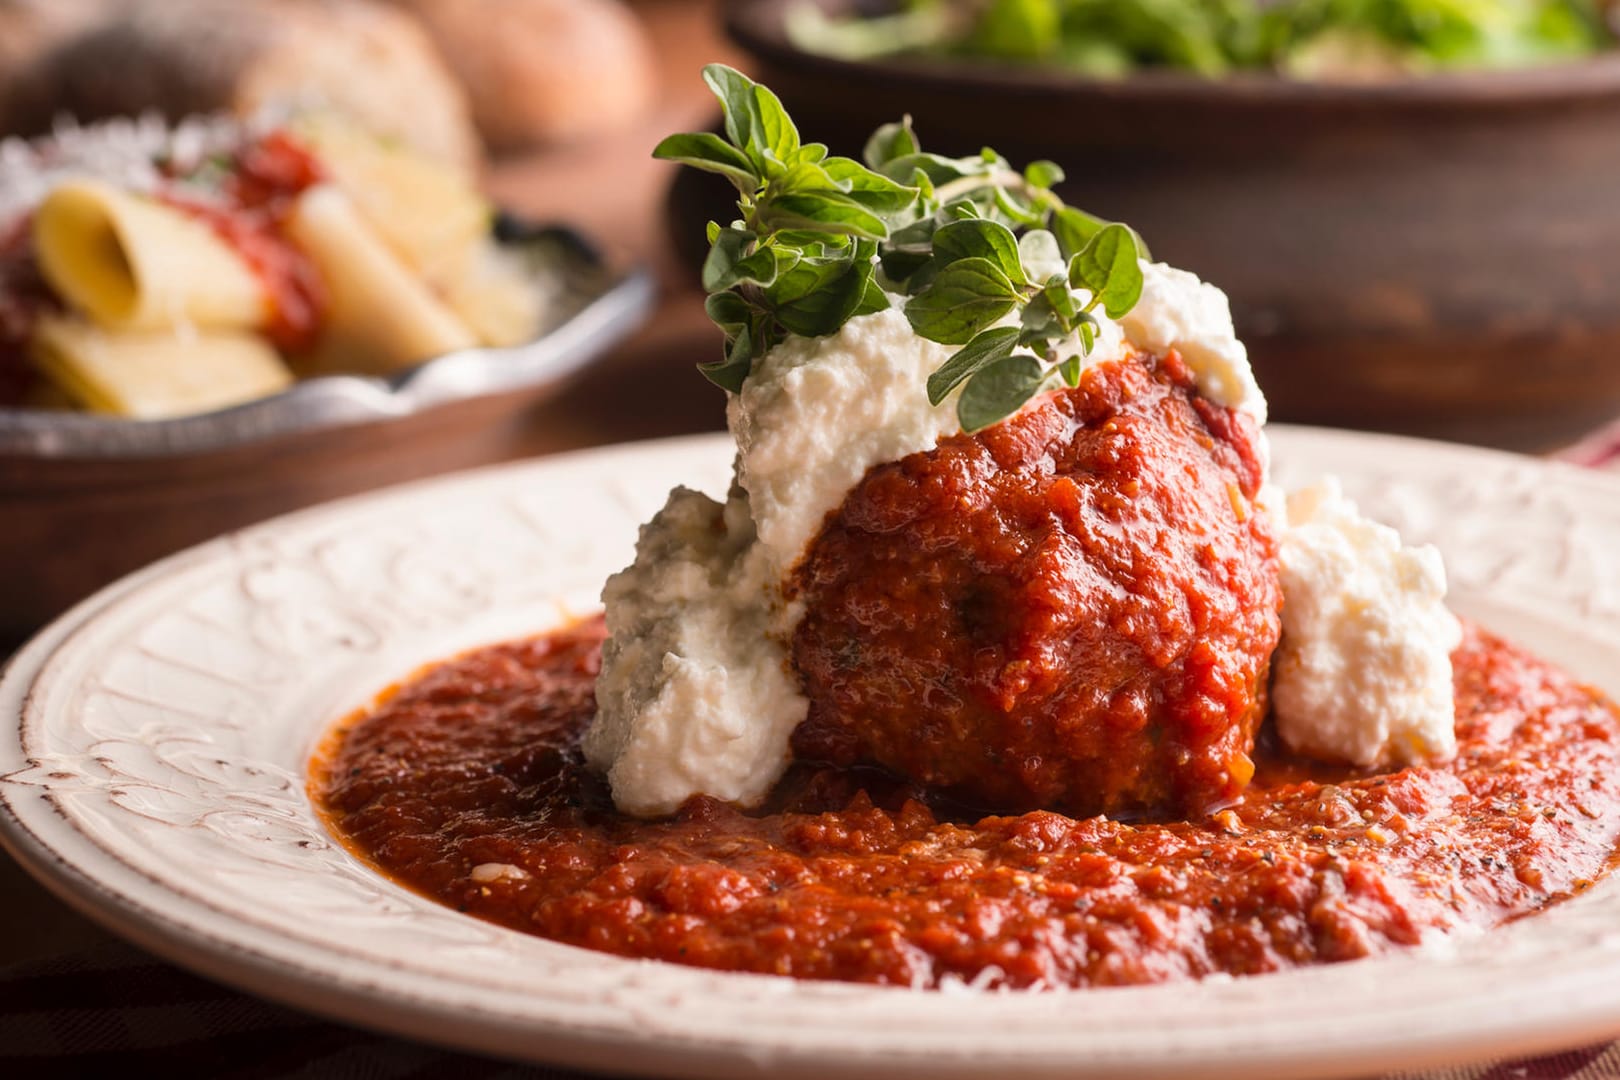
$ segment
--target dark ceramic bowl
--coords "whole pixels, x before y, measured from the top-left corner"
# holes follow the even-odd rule
[[[1097,214],[1136,225],[1160,259],[1192,270],[1225,290],[1274,411],[1282,419],[1409,431],[1524,447],[1552,444],[1620,412],[1620,55],[1526,71],[1460,73],[1363,85],[1309,84],[1256,75],[1210,81],[1173,73],[1147,73],[1116,81],[1087,80],[1059,73],[914,60],[846,62],[802,52],[786,38],[783,15],[800,0],[751,0],[726,7],[726,30],[753,59],[751,71],[778,92],[803,129],[844,152],[856,151],[875,125],[911,112],[925,148],[961,155],[992,144],[1016,163],[1049,157],[1067,168],[1064,198]],[[852,0],[820,0],[830,10],[848,10]]]

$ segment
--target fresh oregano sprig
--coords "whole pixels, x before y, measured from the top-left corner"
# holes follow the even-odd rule
[[[905,316],[920,337],[960,347],[928,380],[929,399],[937,406],[960,387],[957,409],[964,431],[977,431],[1009,415],[1054,380],[1077,386],[1083,359],[1095,345],[1099,309],[1111,319],[1123,318],[1140,298],[1145,247],[1133,231],[1066,206],[1051,188],[1064,178],[1060,167],[1039,161],[1018,173],[994,150],[960,159],[923,152],[908,119],[881,127],[867,142],[862,162],[829,156],[823,144],[804,144],[774,93],[724,65],[709,65],[703,75],[723,105],[726,139],[714,134],[676,135],[661,142],[654,155],[724,175],[738,188],[740,218],[727,226],[709,223],[710,252],[702,270],[709,316],[727,333],[725,357],[700,369],[715,383],[737,393],[759,357],[788,335],[819,336],[834,333],[848,318],[889,308],[889,293],[905,295]]]
[[[727,225],[708,223],[710,251],[702,270],[709,316],[727,333],[725,358],[699,368],[712,382],[738,393],[755,360],[790,334],[818,337],[836,332],[851,316],[887,309],[890,301],[874,279],[878,247],[896,220],[912,220],[920,192],[847,158],[830,156],[822,143],[805,144],[775,94],[725,65],[711,64],[702,73],[724,110],[726,139],[711,133],[673,135],[659,143],[653,156],[723,175],[738,188],[740,217]]]
[[[927,215],[895,234],[879,253],[886,276],[910,293],[904,312],[916,333],[933,341],[964,347],[929,377],[929,398],[937,406],[959,387],[958,415],[965,431],[977,431],[1013,413],[1040,390],[1059,379],[1071,387],[1078,384],[1083,359],[1095,345],[1099,309],[1111,319],[1123,318],[1139,300],[1143,283],[1140,262],[1147,250],[1133,231],[1067,206],[1051,189],[1065,177],[1053,162],[1034,162],[1019,174],[994,150],[960,160],[922,154],[908,120],[881,128],[866,145],[866,164],[887,176],[913,176],[923,191]]]

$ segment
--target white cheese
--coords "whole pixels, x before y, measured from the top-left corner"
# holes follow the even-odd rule
[[[700,493],[678,489],[641,535],[634,564],[609,580],[604,596],[609,634],[597,687],[598,714],[583,743],[587,760],[607,773],[617,807],[629,814],[669,814],[694,793],[748,804],[766,793],[788,764],[788,737],[809,708],[791,672],[787,646],[800,611],[782,600],[782,585],[830,513],[871,466],[934,447],[939,437],[959,430],[953,401],[934,408],[926,398],[926,378],[952,351],[915,335],[899,309],[852,319],[834,336],[791,339],[760,359],[743,390],[730,401],[727,418],[739,448],[734,492],[725,507]]]
[[[1273,659],[1273,709],[1280,736],[1295,750],[1314,757],[1361,766],[1394,766],[1453,757],[1456,750],[1451,652],[1461,642],[1461,625],[1445,606],[1446,578],[1440,555],[1433,546],[1406,547],[1395,530],[1364,517],[1332,478],[1291,495],[1287,503],[1288,522],[1281,539],[1282,641]]]
[[[770,631],[777,582],[767,549],[756,543],[752,521],[741,497],[723,505],[701,493],[678,487],[658,514],[642,528],[633,565],[608,580],[604,593],[608,634],[597,688],[598,713],[582,744],[588,762],[607,773],[616,805],[627,813],[644,816],[673,813],[687,797],[700,792],[738,803],[754,802],[766,793],[788,764],[788,737],[808,708],[790,671],[784,646]]]
[[[1142,263],[1144,283],[1140,301],[1120,322],[1129,341],[1146,351],[1161,354],[1172,348],[1178,350],[1196,381],[1200,393],[1214,403],[1251,414],[1260,425],[1266,423],[1266,403],[1251,368],[1244,345],[1235,334],[1228,299],[1220,289],[1199,280],[1195,275],[1160,263]]]
[[[610,580],[604,595],[609,636],[597,691],[599,712],[584,742],[587,759],[608,775],[617,807],[631,814],[664,815],[698,792],[745,804],[757,800],[776,782],[789,759],[788,738],[808,708],[792,673],[787,647],[801,610],[782,599],[782,586],[830,514],[871,467],[934,448],[941,438],[959,431],[954,398],[934,407],[927,399],[926,380],[955,351],[913,333],[898,300],[892,309],[849,320],[836,334],[814,339],[791,338],[761,358],[726,415],[738,447],[736,485],[726,506],[694,492],[678,490],[642,534],[634,564]],[[1265,405],[1234,334],[1224,295],[1188,274],[1144,262],[1145,288],[1137,310],[1119,325],[1103,319],[1088,364],[1121,356],[1127,340],[1152,352],[1178,348],[1205,394],[1264,419]]]
[[[726,419],[738,446],[737,483],[745,490],[761,543],[768,547],[778,570],[785,574],[799,561],[824,521],[872,466],[934,448],[940,437],[960,431],[954,398],[934,407],[928,400],[925,380],[956,350],[916,336],[898,306],[848,321],[836,334],[819,338],[792,337],[760,359],[739,394],[730,398]]]
[[[267,116],[248,122],[221,115],[186,118],[172,127],[154,113],[134,118],[115,118],[82,126],[70,118],[59,120],[51,136],[30,140],[15,137],[0,139],[0,234],[5,232],[64,180],[96,178],[135,192],[150,192],[170,181],[159,162],[166,162],[175,173],[185,175],[211,156],[230,152],[274,126],[274,118]],[[211,194],[205,184],[186,183],[188,196],[207,198]]]
[[[495,882],[506,881],[518,882],[529,879],[531,875],[521,867],[506,863],[482,863],[472,869],[469,876],[476,883],[487,885]]]

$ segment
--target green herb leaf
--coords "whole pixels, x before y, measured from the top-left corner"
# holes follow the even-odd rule
[[[727,290],[741,284],[754,284],[764,288],[772,285],[779,275],[797,263],[800,257],[797,251],[772,247],[752,249],[758,238],[743,230],[729,229],[722,232],[711,248],[702,270],[702,282],[705,289],[712,292]]]
[[[996,222],[981,218],[951,222],[939,228],[933,235],[933,246],[937,256],[950,260],[982,257],[996,264],[1015,285],[1027,285],[1028,281],[1023,268],[1018,240],[1008,228]]]
[[[780,275],[775,283],[765,291],[765,300],[774,308],[793,303],[828,285],[846,271],[851,266],[851,260],[837,257],[805,257],[790,270]]]
[[[918,251],[888,249],[882,254],[880,264],[885,278],[898,289],[912,282],[919,288],[927,282],[918,278],[919,273],[934,261],[929,249]]]
[[[728,337],[735,336],[738,331],[749,326],[754,311],[747,302],[735,292],[726,291],[712,294],[705,299],[705,309],[711,320],[727,332]]]
[[[945,344],[964,344],[1005,315],[1016,303],[1018,295],[1012,283],[999,266],[987,259],[974,257],[957,261],[944,268],[923,291],[912,297],[904,311],[913,328],[924,337]]]
[[[745,194],[750,195],[759,187],[762,181],[747,155],[712,133],[672,134],[660,142],[653,152],[655,158],[671,161],[726,176]]]
[[[1047,370],[1033,357],[1015,353],[979,369],[965,384],[958,402],[958,417],[965,432],[972,433],[990,426],[1014,413],[1039,390],[1047,378]]]
[[[815,286],[807,289],[796,289],[797,297],[785,303],[778,303],[774,310],[775,317],[789,332],[808,337],[817,337],[833,333],[858,311],[866,299],[867,286],[870,281],[871,269],[869,264],[853,263],[845,266],[820,280]]]
[[[1060,363],[1058,370],[1065,384],[1072,388],[1078,386],[1081,372],[1081,358],[1077,356],[1070,356]]]
[[[1019,330],[1013,327],[994,327],[979,334],[929,376],[927,387],[930,403],[937,406],[962,382],[987,365],[1009,355],[1018,342]]]
[[[1043,290],[1026,303],[1021,313],[1019,344],[1031,347],[1038,354],[1044,356],[1049,352],[1053,341],[1065,337],[1069,331],[1067,322],[1055,309],[1050,299]]]
[[[1063,255],[1054,234],[1046,229],[1034,229],[1027,232],[1018,239],[1020,257],[1028,273],[1037,281],[1043,281],[1054,276],[1067,277],[1067,260]]]
[[[751,371],[754,354],[754,344],[751,330],[745,325],[729,343],[723,360],[699,365],[699,371],[714,384],[732,393],[738,393]]]
[[[1037,229],[1045,224],[1044,212],[1038,209],[1030,203],[998,186],[994,190],[994,204],[995,208],[1017,225]]]
[[[1059,209],[1053,214],[1051,228],[1058,238],[1065,258],[1069,259],[1083,250],[1096,234],[1112,223],[1075,208],[1066,206]],[[1151,251],[1138,232],[1126,225],[1137,245],[1139,256],[1144,261],[1152,261]]]
[[[911,125],[909,114],[899,122],[885,124],[878,128],[867,141],[863,150],[863,161],[873,170],[882,171],[891,161],[918,153],[919,146]]]
[[[1051,188],[1065,179],[1065,174],[1061,167],[1052,161],[1040,160],[1029,164],[1024,171],[1025,181],[1030,185],[1037,188]]]
[[[887,310],[892,306],[888,296],[870,273],[866,275],[864,292],[851,317],[855,317]]]
[[[880,170],[884,175],[901,182],[915,182],[912,178],[914,173],[921,172],[932,184],[941,185],[970,176],[986,175],[991,169],[981,158],[955,159],[920,151],[893,159]]]
[[[790,163],[797,155],[800,148],[800,135],[776,94],[765,86],[754,84],[755,109],[759,117],[760,135],[764,147],[770,150],[779,161],[785,164]]]
[[[717,63],[705,66],[702,73],[703,79],[721,102],[727,137],[736,148],[746,153],[750,150],[758,151],[769,145],[764,135],[763,121],[760,115],[758,99],[754,93],[755,83],[745,75],[726,65]],[[756,167],[763,167],[763,161],[756,155],[749,155]]]
[[[1096,345],[1096,322],[1091,315],[1083,313],[1079,317],[1078,331],[1084,354],[1089,355]]]
[[[775,244],[796,249],[806,258],[815,258],[844,254],[854,241],[851,237],[842,234],[799,230],[777,230],[773,238]]]
[[[871,171],[852,159],[841,157],[827,158],[822,167],[826,173],[849,197],[877,213],[894,213],[905,209],[915,203],[920,193],[916,188],[903,185],[881,174]]]
[[[1042,294],[1054,313],[1066,327],[1071,326],[1081,317],[1081,307],[1078,296],[1070,289],[1065,281],[1055,279],[1043,287]]]
[[[1143,281],[1136,241],[1133,233],[1123,225],[1112,224],[1101,229],[1071,262],[1070,277],[1071,284],[1089,289],[1111,318],[1119,319],[1130,311],[1140,297]]]
[[[1070,207],[1065,207],[1052,214],[1051,229],[1059,243],[1064,259],[1069,260],[1080,253],[1086,246],[1108,223],[1083,211]]]
[[[784,194],[759,207],[758,217],[761,224],[773,231],[780,229],[838,233],[873,240],[885,239],[888,235],[888,226],[881,218],[849,196],[836,191],[815,192],[809,191]]]
[[[772,182],[769,190],[773,198],[794,192],[838,191],[838,186],[821,163],[795,161],[786,167]]]

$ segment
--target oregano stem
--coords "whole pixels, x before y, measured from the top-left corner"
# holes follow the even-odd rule
[[[998,170],[987,174],[961,177],[936,188],[935,196],[940,204],[944,205],[982,189],[1000,188],[1012,191],[1032,200],[1039,198],[1048,200],[1051,209],[1059,209],[1065,205],[1051,190],[1031,185],[1020,173],[1010,170]]]

